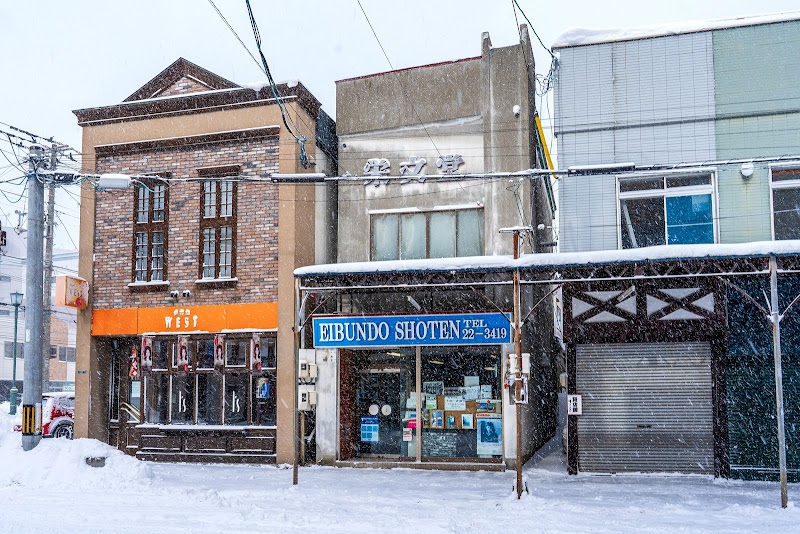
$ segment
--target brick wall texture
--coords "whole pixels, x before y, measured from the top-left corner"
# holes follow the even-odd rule
[[[180,305],[202,305],[277,302],[278,240],[278,186],[269,182],[237,182],[236,271],[234,275],[239,280],[235,286],[213,288],[194,283],[200,276],[200,226],[202,181],[185,181],[198,178],[197,168],[231,165],[240,165],[240,178],[263,178],[269,173],[278,171],[279,143],[276,137],[208,143],[185,147],[159,148],[133,152],[118,151],[112,155],[98,156],[95,172],[133,174],[156,173],[171,173],[168,195],[166,274],[170,286],[156,291],[133,290],[127,286],[133,281],[134,241],[134,187],[121,191],[96,192],[96,214],[94,275],[91,298],[95,309],[173,306],[175,302],[169,298],[170,291],[191,291],[191,297],[179,299]]]
[[[208,87],[190,78],[182,77],[174,84],[157,95],[158,97],[162,97],[209,91]]]

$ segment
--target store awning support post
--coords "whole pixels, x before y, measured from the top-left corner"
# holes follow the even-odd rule
[[[295,277],[295,309],[294,342],[293,383],[293,472],[292,485],[298,485],[299,445],[299,441],[300,437],[299,432],[298,400],[298,373],[301,324],[300,317],[301,312],[300,287],[300,280]]]
[[[780,324],[781,316],[778,305],[777,272],[777,264],[775,256],[771,256],[769,260],[771,295],[771,319],[773,334],[773,345],[775,376],[775,385],[779,450],[779,461],[781,492],[781,508],[786,508],[788,504],[786,446],[785,437],[782,374],[781,337]]]
[[[520,322],[521,301],[520,292],[520,276],[519,269],[517,268],[513,271],[514,293],[514,334],[515,352],[517,361],[516,366],[517,370],[515,378],[516,437],[516,484],[517,498],[521,499],[522,489],[522,404],[522,356]],[[519,232],[514,232],[514,241],[513,246],[515,259],[519,258]]]

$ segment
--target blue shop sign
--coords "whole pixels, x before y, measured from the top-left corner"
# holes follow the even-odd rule
[[[457,314],[396,315],[384,316],[341,316],[319,317],[313,319],[314,345],[318,348],[393,347],[402,346],[496,345],[511,342],[511,322],[510,314],[496,313]]]

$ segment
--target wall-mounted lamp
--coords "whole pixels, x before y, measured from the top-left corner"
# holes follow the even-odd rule
[[[746,162],[741,165],[740,172],[744,180],[749,180],[753,174],[754,170],[754,166],[752,162]]]
[[[179,297],[179,293],[177,290],[174,290],[170,291],[170,297],[174,299],[176,299]]]

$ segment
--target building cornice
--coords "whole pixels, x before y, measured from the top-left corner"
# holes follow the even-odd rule
[[[229,141],[238,141],[260,139],[273,137],[278,138],[281,126],[273,125],[265,127],[210,133],[206,134],[175,137],[95,146],[95,153],[97,157],[115,156],[167,148],[195,147],[196,146]]]
[[[272,105],[278,103],[268,85],[257,90],[248,88],[237,88],[211,91],[175,96],[139,100],[108,106],[81,109],[72,111],[77,116],[79,126],[91,126],[102,124],[124,122],[202,113],[213,110]],[[284,102],[294,100],[316,120],[321,104],[300,82],[295,84],[279,84],[276,91]]]

